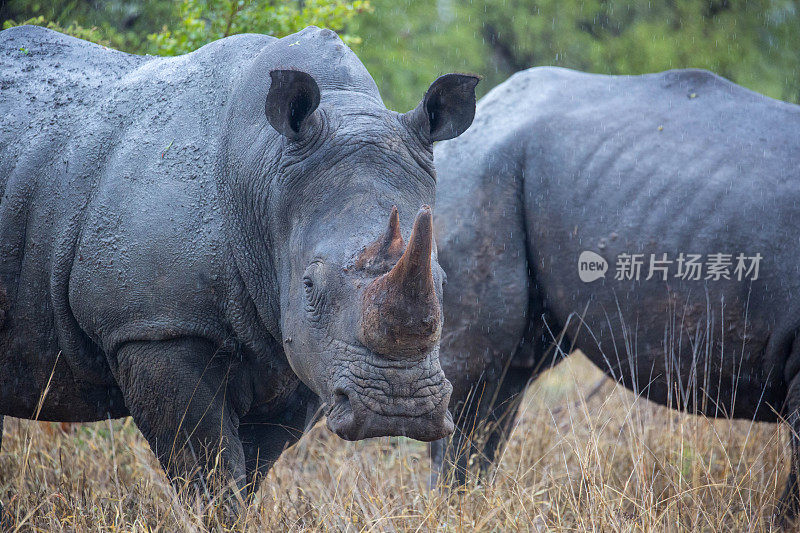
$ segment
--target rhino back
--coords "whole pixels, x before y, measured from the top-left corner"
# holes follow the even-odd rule
[[[516,85],[535,111],[518,134],[525,146],[525,209],[542,283],[565,287],[577,281],[576,260],[581,250],[594,250],[612,262],[619,253],[762,253],[761,277],[762,297],[773,301],[795,301],[800,284],[794,250],[786,250],[800,224],[800,124],[800,107],[755,94],[711,73],[698,70],[670,71],[654,75],[621,77],[590,75],[555,69],[520,77]],[[715,288],[744,301],[750,288],[747,283],[721,284]],[[774,322],[775,310],[763,307],[766,322]]]

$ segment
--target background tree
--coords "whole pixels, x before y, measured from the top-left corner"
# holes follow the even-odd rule
[[[566,0],[547,2],[524,0],[488,0],[481,23],[483,36],[499,69],[510,73],[533,65],[552,64],[593,72],[613,74],[637,74],[689,67],[709,69],[738,83],[774,97],[798,101],[798,70],[800,60],[800,3],[796,0],[673,0],[669,2],[600,0]]]
[[[480,23],[474,17],[473,9],[454,0],[424,1],[394,0],[371,0],[372,12],[363,14],[352,21],[353,31],[364,40],[355,50],[375,79],[387,104],[394,109],[405,111],[418,103],[428,86],[438,75],[455,71],[478,73],[485,77],[479,88],[484,89],[503,81],[506,72],[494,73],[488,49],[483,40]]]
[[[478,89],[483,93],[518,70],[540,65],[555,65],[597,73],[636,74],[686,67],[706,68],[771,97],[800,103],[800,0],[671,0],[665,3],[648,0],[414,0],[164,0],[8,0],[0,4],[0,19],[5,27],[24,22],[40,24],[129,52],[169,55],[187,52],[215,39],[237,33],[254,31],[282,37],[312,23],[333,29],[356,51],[376,80],[387,105],[400,111],[412,108],[436,75],[456,70],[481,73],[486,78]]]
[[[21,24],[33,24],[45,26],[82,38],[125,51],[136,53],[146,53],[147,35],[159,30],[164,23],[171,24],[177,23],[175,2],[160,0],[150,1],[144,0],[0,0],[0,20],[3,28]]]

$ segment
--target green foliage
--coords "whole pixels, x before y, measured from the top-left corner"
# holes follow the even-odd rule
[[[349,21],[358,14],[370,11],[369,0],[310,0],[302,2],[257,2],[241,0],[183,0],[179,9],[178,22],[171,27],[164,26],[159,33],[150,34],[148,38],[154,52],[160,55],[174,55],[190,52],[211,41],[238,33],[261,33],[281,37],[295,32],[310,25],[330,28],[338,32],[346,43],[352,45],[360,43],[358,37],[345,31]]]

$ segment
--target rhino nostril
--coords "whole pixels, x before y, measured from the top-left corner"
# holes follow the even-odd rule
[[[350,411],[351,409],[350,399],[343,389],[336,389],[333,394],[334,407],[342,411]]]

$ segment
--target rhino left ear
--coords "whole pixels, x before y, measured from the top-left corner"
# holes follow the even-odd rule
[[[270,72],[271,82],[265,105],[266,117],[274,129],[283,135],[292,139],[300,137],[305,130],[312,126],[316,118],[314,112],[320,103],[320,91],[317,83],[312,76],[302,71],[290,70],[274,70]]]
[[[456,137],[468,129],[474,118],[476,105],[475,88],[480,80],[480,76],[463,74],[446,74],[434,81],[417,107],[406,114],[412,124],[421,130],[432,142],[450,139]]]

